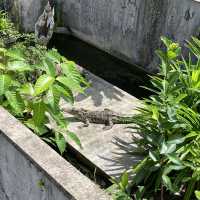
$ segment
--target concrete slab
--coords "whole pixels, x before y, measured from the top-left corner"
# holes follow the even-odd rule
[[[129,129],[127,129],[127,125],[116,125],[111,129],[107,131],[103,130],[104,125],[98,124],[92,124],[88,127],[82,127],[83,123],[79,122],[72,122],[69,127],[69,129],[77,134],[82,142],[83,147],[82,151],[74,142],[70,142],[74,149],[78,151],[84,157],[94,164],[98,168],[103,171],[106,175],[118,178],[123,171],[130,168],[133,164],[139,160],[139,158],[132,155],[127,155],[127,150],[133,148],[132,141],[132,136]],[[87,79],[91,84],[91,88],[86,90],[86,95],[80,95],[76,96],[76,101],[74,106],[78,108],[84,108],[90,110],[103,110],[104,108],[108,108],[119,113],[126,114],[132,114],[136,113],[136,107],[142,106],[139,100],[118,88],[107,82],[98,77],[84,69],[80,68],[80,69],[85,75]],[[65,103],[61,103],[63,108],[67,108],[70,106]],[[67,114],[66,117],[72,117]]]
[[[23,125],[15,118],[0,106],[0,200],[57,200],[109,200],[112,198],[109,196],[94,183],[59,155],[50,147]]]

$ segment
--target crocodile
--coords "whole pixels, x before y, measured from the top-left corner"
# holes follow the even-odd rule
[[[111,110],[107,108],[101,111],[92,111],[81,108],[80,109],[76,108],[72,108],[70,109],[63,109],[63,111],[68,113],[72,115],[76,118],[84,123],[84,126],[89,126],[90,123],[101,124],[105,124],[104,130],[108,130],[112,128],[114,124],[129,124],[133,123],[133,118],[132,116],[128,116],[122,115]]]
[[[48,0],[47,5],[46,5],[44,10],[42,14],[39,18],[35,25],[35,36],[37,43],[38,43],[45,46],[47,45],[53,34],[55,22],[54,21],[54,10],[55,2],[52,0]]]

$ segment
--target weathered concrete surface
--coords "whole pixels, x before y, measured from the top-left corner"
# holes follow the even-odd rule
[[[12,19],[19,27],[25,31],[29,32],[34,30],[35,24],[39,16],[43,11],[45,5],[47,1],[47,0],[5,0],[1,0],[4,1],[4,7],[9,13],[12,18]]]
[[[142,66],[146,68],[151,61],[153,52],[157,46],[164,18],[163,7],[163,1],[159,0],[108,0],[104,0],[100,1],[96,0],[89,0],[83,1],[75,0],[69,0],[64,4],[63,11],[63,20],[65,25],[70,27],[74,35],[106,51],[111,54],[128,62]]]
[[[132,135],[130,131],[127,127],[131,125],[114,125],[112,129],[106,131],[103,129],[105,125],[97,124],[92,124],[88,127],[83,127],[83,123],[77,121],[70,124],[69,129],[74,132],[78,135],[83,145],[83,149],[80,149],[75,143],[71,142],[70,143],[79,153],[108,176],[117,178],[126,170],[131,168],[139,159],[139,158],[129,154],[127,154],[127,151],[133,150]],[[104,108],[108,108],[119,113],[127,115],[128,114],[132,115],[137,112],[135,108],[141,106],[141,102],[139,100],[118,88],[105,81],[89,72],[85,70],[81,69],[81,70],[85,71],[84,73],[91,84],[91,88],[86,91],[86,95],[78,95],[74,106],[78,108],[84,108],[90,110],[103,110]],[[70,106],[63,102],[62,107],[66,108]],[[74,116],[66,115],[68,117],[72,117]]]
[[[182,43],[185,39],[189,39],[191,35],[199,35],[200,17],[200,3],[193,0],[100,0],[86,0],[82,1],[78,0],[56,0],[57,4],[57,10],[56,12],[59,26],[69,27],[74,35],[109,53],[130,63],[139,65],[144,69],[148,71],[155,70],[154,60],[155,56],[154,52],[160,45],[160,36],[165,35],[169,36],[173,39],[177,40]],[[11,5],[15,5],[15,16],[19,16],[19,21],[24,29],[27,31],[32,31],[37,18],[41,12],[41,7],[47,1],[37,0],[3,0]]]
[[[106,200],[111,198],[98,188],[98,186],[93,183],[70,164],[67,162],[46,144],[38,137],[25,127],[6,111],[0,106],[0,199],[3,200],[73,200]]]
[[[200,15],[199,11],[200,7],[199,3],[192,0],[104,0],[100,1],[96,0],[88,0],[84,1],[74,0],[69,0],[63,3],[63,11],[62,9],[64,25],[70,27],[74,35],[128,62],[142,66],[145,70],[150,71],[155,70],[156,66],[154,64],[155,50],[160,47],[160,36],[165,35],[169,36],[173,39],[177,40],[182,43],[192,35],[198,34],[200,23]]]

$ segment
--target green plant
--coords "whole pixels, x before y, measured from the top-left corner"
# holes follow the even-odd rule
[[[21,45],[25,45],[26,47],[31,46],[33,46],[30,44],[35,44],[35,35],[32,33],[21,33],[17,30],[16,29],[14,25],[8,17],[7,13],[3,12],[5,11],[0,11],[0,47],[10,47],[17,44]],[[36,44],[36,46],[40,46],[38,45]]]
[[[8,110],[44,140],[58,148],[61,154],[65,151],[68,138],[69,139],[73,140],[81,147],[80,141],[76,134],[68,131],[68,123],[64,116],[60,107],[60,101],[62,99],[69,103],[73,104],[74,100],[73,94],[79,92],[83,93],[88,84],[80,74],[74,62],[69,61],[58,53],[56,49],[49,50],[35,43],[33,34],[22,34],[17,31],[12,23],[8,18],[6,13],[0,11],[0,36],[1,40],[0,49],[0,104]],[[50,131],[49,124],[54,124]]]
[[[134,142],[138,147],[133,151],[142,153],[144,157],[139,163],[134,166],[132,171],[133,176],[131,185],[135,188],[140,187],[144,187],[142,198],[153,198],[159,195],[161,199],[165,199],[166,196],[170,196],[170,199],[176,199],[180,198],[186,200],[197,198],[199,198],[200,174],[200,112],[200,40],[192,37],[192,41],[187,43],[189,53],[187,59],[181,56],[181,46],[162,36],[162,40],[165,45],[165,51],[158,50],[157,53],[161,60],[160,71],[157,75],[151,77],[152,88],[147,88],[155,94],[144,100],[144,106],[138,109],[138,114],[133,117],[134,126],[132,128],[134,135]]]
[[[0,47],[1,47],[12,44],[14,42],[18,39],[21,35],[15,28],[13,24],[9,19],[7,15],[8,14],[3,11],[0,11]]]
[[[13,29],[14,29],[13,25],[8,18],[6,13],[2,11],[0,11],[0,30],[5,33],[8,31],[12,30]]]
[[[64,117],[59,105],[61,98],[70,103],[74,102],[73,92],[84,92],[84,88],[80,85],[88,85],[77,70],[74,62],[68,60],[62,56],[55,50],[50,50],[46,52],[40,62],[31,64],[26,58],[24,49],[9,48],[11,49],[0,48],[0,104],[10,111],[14,115],[20,119],[37,134],[47,141],[53,144],[56,144],[62,154],[65,150],[66,146],[66,139],[69,138],[75,141],[79,146],[81,145],[79,140],[75,134],[67,130],[68,124],[67,120]],[[54,137],[44,137],[49,131],[47,127],[49,120],[53,120],[55,122],[55,126],[52,131],[54,133]]]
[[[114,184],[112,186],[107,189],[107,193],[108,191],[112,196],[113,200],[131,200],[130,195],[130,189],[128,179],[128,173],[126,172],[124,172],[120,178],[120,180],[118,181],[114,179],[113,179],[110,181]],[[137,200],[139,200],[138,198]]]

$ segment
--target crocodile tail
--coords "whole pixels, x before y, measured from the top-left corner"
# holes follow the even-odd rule
[[[132,117],[120,117],[114,122],[117,124],[129,124],[134,123],[134,118]]]

